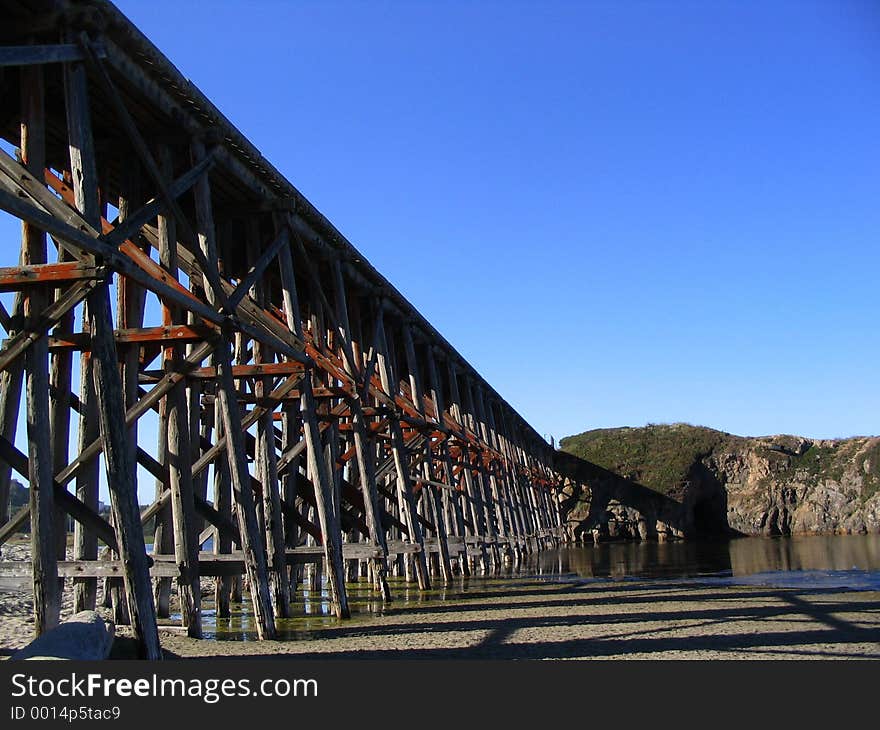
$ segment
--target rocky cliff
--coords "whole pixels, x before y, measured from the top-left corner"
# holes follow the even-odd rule
[[[575,533],[593,532],[645,536],[674,524],[676,533],[711,535],[727,534],[770,535],[779,534],[880,532],[880,437],[864,437],[835,440],[815,440],[785,435],[751,438],[683,424],[630,428],[600,429],[565,438],[560,443],[562,451],[590,462],[632,485],[635,492],[646,487],[665,497],[661,502],[634,503],[619,483],[610,494],[608,477],[586,478],[586,488],[569,496],[569,525]]]

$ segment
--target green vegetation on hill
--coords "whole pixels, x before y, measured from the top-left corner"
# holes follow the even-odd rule
[[[754,438],[736,436],[709,428],[679,423],[591,430],[561,439],[560,448],[565,451],[671,497],[680,498],[685,484],[695,466],[708,457],[750,452],[765,462],[769,472],[759,480],[766,486],[794,482],[817,486],[825,482],[839,483],[848,474],[859,477],[861,484],[859,497],[863,502],[880,491],[880,438],[860,438],[814,441],[795,436],[782,435]]]
[[[593,430],[561,439],[560,446],[563,450],[664,494],[677,492],[682,486],[692,465],[727,441],[736,438],[729,434],[707,428],[678,423],[670,425],[651,425],[635,428],[628,427]]]

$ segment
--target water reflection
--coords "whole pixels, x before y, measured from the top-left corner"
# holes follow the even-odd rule
[[[873,571],[880,570],[880,535],[850,535],[846,536],[808,536],[770,539],[748,538],[732,541],[729,545],[732,568],[735,576],[774,571],[854,570]]]
[[[394,603],[384,604],[366,580],[346,585],[353,619],[344,623],[349,628],[384,612],[405,611],[412,605],[465,597],[470,593],[516,590],[517,585],[525,585],[536,578],[554,581],[576,578],[597,580],[650,579],[673,579],[703,582],[736,582],[781,586],[843,587],[854,589],[880,590],[880,535],[742,538],[730,541],[622,542],[566,548],[532,555],[517,571],[509,566],[499,573],[486,576],[458,577],[446,585],[437,580],[432,591],[423,591],[399,578],[389,578]],[[292,618],[276,620],[280,639],[299,640],[313,638],[326,629],[341,625],[332,612],[326,581],[319,588],[298,590],[291,606]],[[217,618],[212,610],[203,613],[206,638],[242,641],[255,640],[257,635],[248,600],[232,606],[232,615],[225,619]]]
[[[565,549],[538,554],[527,566],[542,575],[569,572],[587,578],[687,578],[716,575],[740,576],[779,571],[880,571],[880,535],[853,535],[849,536],[811,536],[768,538],[759,537],[710,542],[692,541],[659,543],[650,541],[610,543]]]

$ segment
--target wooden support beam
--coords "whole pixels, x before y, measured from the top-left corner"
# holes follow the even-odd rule
[[[396,474],[398,501],[400,513],[404,516],[410,540],[421,548],[416,557],[416,572],[420,590],[430,590],[430,580],[424,550],[424,540],[414,499],[412,485],[410,481],[407,450],[400,423],[395,416],[389,420],[392,439],[392,452]],[[385,336],[384,317],[382,317],[377,328],[375,347],[377,351],[377,368],[384,391],[389,394],[396,392],[397,388],[392,389],[393,376],[388,363],[388,344]]]
[[[75,44],[57,44],[53,45],[39,45],[5,46],[0,47],[0,67],[9,66],[22,66],[61,63],[84,60],[85,55],[80,47]],[[95,53],[100,58],[106,58],[106,50],[103,45],[95,44]]]
[[[27,351],[25,363],[27,415],[29,503],[31,515],[31,550],[33,570],[34,616],[35,632],[37,636],[57,626],[60,620],[61,604],[57,570],[56,523],[53,481],[52,449],[49,428],[49,374],[48,341],[42,336]],[[29,67],[22,70],[22,100],[21,149],[28,168],[39,172],[45,167],[45,133],[44,86],[42,69]],[[31,224],[25,223],[22,228],[21,262],[25,266],[41,266],[47,264],[46,235]],[[46,291],[32,290],[26,296],[24,310],[25,323],[47,306]]]
[[[248,575],[257,633],[260,638],[274,638],[276,631],[268,581],[266,557],[260,534],[248,470],[241,419],[233,378],[230,333],[224,331],[214,354],[218,372],[218,385],[219,407],[228,444],[226,452],[236,511]],[[206,260],[217,262],[217,255],[210,184],[206,178],[200,178],[195,187],[195,202],[199,245]],[[197,162],[206,152],[201,142],[192,142],[192,155]],[[206,293],[211,297],[210,285],[205,279]]]
[[[312,387],[312,375],[308,373],[301,380],[301,414],[308,473],[315,486],[316,509],[321,529],[328,580],[335,612],[341,618],[348,618],[350,614],[346,590],[340,530],[336,513],[333,509],[331,476],[328,472],[320,452],[321,437],[316,417],[317,410]],[[303,338],[302,323],[299,317],[299,305],[292,259],[289,248],[282,248],[279,257],[285,312],[288,322],[292,322],[295,335],[299,338]]]
[[[368,429],[361,402],[360,390],[367,391],[369,383],[366,379],[359,389],[355,389],[349,402],[352,419],[351,425],[358,471],[362,492],[362,503],[371,542],[382,551],[382,557],[375,562],[376,579],[383,600],[390,601],[391,593],[387,580],[388,571],[386,537],[379,519],[379,504],[372,457],[369,452]],[[351,353],[352,360],[356,360],[352,338],[348,304],[341,265],[338,259],[334,259],[333,266],[335,303],[340,329],[340,336],[344,343],[348,343],[347,351]],[[353,379],[357,379],[358,371],[349,366],[345,369]]]
[[[86,33],[82,32],[78,35],[77,41],[85,53],[86,59],[98,78],[115,111],[117,119],[126,135],[141,163],[159,189],[160,195],[173,214],[185,239],[192,241],[197,240],[187,219],[178,205],[175,194],[166,183],[165,178],[146,144],[107,71],[98,55],[96,45],[91,41]],[[200,245],[191,249],[201,268],[206,286],[210,291],[212,302],[216,300],[224,311],[231,314],[215,263],[205,253]],[[195,169],[206,162],[209,157],[203,148],[195,161]],[[204,176],[198,175],[196,181],[204,181]]]
[[[17,332],[6,341],[0,352],[0,371],[5,370],[30,347],[37,341],[45,336],[52,327],[58,325],[70,311],[84,300],[97,284],[97,281],[83,281],[64,291],[62,295],[40,312],[35,312],[28,322],[26,328]]]
[[[22,389],[23,375],[23,359],[13,360],[11,365],[0,373],[0,435],[11,442],[15,442]],[[9,518],[9,503],[11,479],[11,467],[8,462],[0,460],[0,525],[5,524]],[[16,315],[23,314],[23,298],[19,294],[16,298],[13,311]]]
[[[133,260],[130,256],[131,251],[125,247],[121,250],[105,242],[99,233],[100,220],[96,220],[94,225],[87,223],[85,219],[52,194],[42,195],[39,190],[49,193],[31,174],[22,175],[23,169],[4,152],[0,151],[0,170],[6,174],[0,176],[0,208],[17,217],[38,227],[71,247],[102,259],[105,264],[119,273],[130,277],[146,288],[191,310],[207,321],[219,324],[224,321],[224,316],[194,298],[169,285],[161,278],[154,277],[149,264],[140,257]],[[22,194],[26,195],[27,199],[18,196]]]
[[[102,540],[114,550],[117,546],[114,530],[96,511],[68,492],[58,482],[53,483],[55,503],[79,523],[87,527],[89,531]],[[4,437],[0,436],[0,461],[5,462],[25,478],[28,474],[28,458],[19,451]],[[30,506],[26,505],[0,528],[0,545],[5,542],[26,523],[30,516]]]
[[[295,373],[303,373],[305,369],[304,365],[298,362],[282,361],[284,362],[261,362],[250,364],[232,366],[231,373],[233,378],[259,378],[288,375]],[[191,370],[187,373],[187,377],[214,380],[217,376],[217,367],[205,367]]]
[[[265,525],[264,531],[267,551],[270,585],[274,611],[277,616],[290,617],[290,602],[289,581],[284,556],[285,544],[274,426],[272,416],[273,408],[266,410],[257,420],[256,440],[254,457],[258,472],[257,478],[263,484],[262,507]],[[267,292],[259,277],[280,249],[279,241],[287,246],[287,233],[283,230],[276,240],[257,261],[249,261],[250,273],[239,286],[240,291],[249,282],[253,299],[264,308],[267,302]],[[257,366],[274,361],[274,353],[264,345],[256,341],[253,345],[253,361]],[[246,231],[247,252],[252,252],[254,248],[259,246],[259,228],[257,219],[250,219]],[[271,377],[266,376],[256,378],[253,390],[258,400],[264,398],[271,391]],[[232,305],[235,292],[229,301]]]
[[[136,484],[132,477],[134,470],[126,440],[124,397],[118,369],[108,288],[105,282],[92,290],[87,298],[90,331],[92,338],[91,354],[100,433],[104,446],[105,464],[113,516],[121,558],[125,565],[124,584],[133,631],[143,658],[158,659],[162,656],[158,638],[156,618],[143,535],[140,525]],[[98,187],[92,138],[87,76],[81,63],[66,66],[66,102],[72,176],[79,210],[94,230],[99,224]]]
[[[164,453],[167,462],[173,532],[173,545],[175,561],[179,568],[178,595],[183,622],[189,636],[199,639],[202,635],[201,612],[201,590],[199,576],[197,530],[195,515],[193,479],[189,462],[191,451],[188,406],[184,381],[178,381],[163,399],[164,413]],[[178,271],[176,220],[163,215],[158,218],[159,264],[176,280]],[[179,340],[163,351],[163,367],[166,372],[172,371],[176,363],[184,360],[184,349]],[[163,309],[163,320],[168,328],[185,328],[185,316],[178,308],[165,305]],[[160,154],[163,175],[170,176],[170,157],[166,147]]]
[[[424,502],[425,509],[430,510],[435,528],[434,535],[437,540],[441,575],[446,583],[452,579],[452,574],[447,539],[447,529],[442,508],[440,492],[430,487],[426,492]],[[404,324],[402,331],[406,363],[409,374],[410,388],[412,399],[422,418],[427,418],[427,413],[422,380],[411,329],[408,324]],[[426,439],[424,456],[421,466],[424,484],[430,485],[433,481],[431,442]]]
[[[31,290],[36,285],[55,285],[67,283],[73,281],[103,279],[106,274],[105,268],[77,262],[34,264],[0,268],[0,292]]]

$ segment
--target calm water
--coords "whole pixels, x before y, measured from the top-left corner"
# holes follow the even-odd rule
[[[499,575],[458,577],[448,586],[436,581],[437,587],[423,594],[397,578],[390,581],[395,598],[390,607],[382,604],[364,581],[347,586],[354,623],[388,611],[405,611],[413,606],[472,595],[513,590],[519,585],[536,579],[550,581],[664,580],[681,582],[760,585],[816,589],[880,590],[880,534],[851,536],[756,538],[711,542],[652,542],[608,543],[543,552],[534,556],[517,572],[510,569]],[[325,587],[318,591],[298,591],[293,606],[294,618],[277,621],[281,638],[307,639],[324,629],[339,625],[331,610]],[[231,619],[216,619],[212,610],[204,611],[206,636],[224,640],[250,640],[254,638],[249,601],[234,606]]]
[[[880,535],[854,535],[850,536],[808,536],[769,538],[754,537],[725,541],[707,541],[616,543],[565,549],[536,556],[530,567],[539,574],[572,574],[585,578],[608,579],[723,579],[732,583],[774,582],[786,585],[820,581],[823,575],[826,583],[861,589],[880,589]]]

